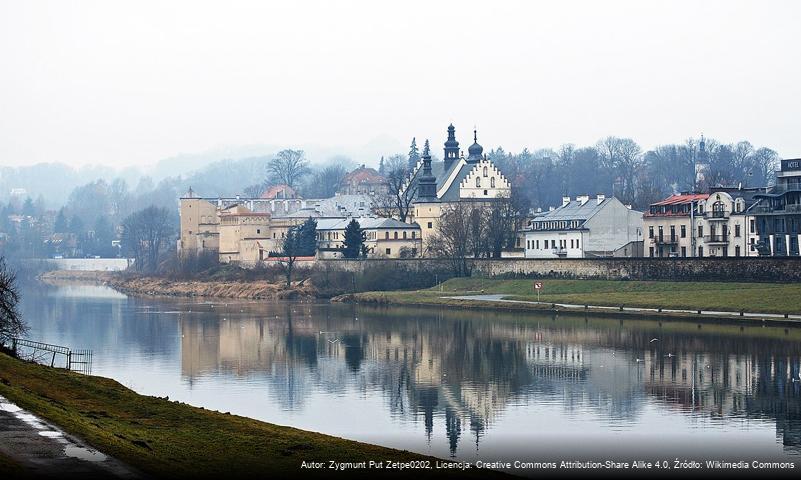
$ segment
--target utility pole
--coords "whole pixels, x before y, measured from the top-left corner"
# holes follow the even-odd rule
[[[694,223],[695,200],[691,200],[690,225],[691,248],[691,252],[690,256],[695,258],[696,254],[696,231]]]

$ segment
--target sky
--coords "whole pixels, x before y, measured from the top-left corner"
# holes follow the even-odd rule
[[[411,137],[428,138],[440,156],[447,125],[453,121],[464,150],[470,143],[474,126],[485,149],[501,146],[508,151],[553,147],[563,144],[590,145],[608,135],[632,137],[645,149],[705,134],[725,143],[748,139],[757,147],[768,146],[788,158],[801,156],[801,40],[798,35],[800,1],[435,1],[378,2],[374,1],[77,1],[0,0],[0,166],[58,161],[73,165],[142,166],[176,155],[262,146],[348,154],[357,162],[376,163],[378,154],[406,153]]]

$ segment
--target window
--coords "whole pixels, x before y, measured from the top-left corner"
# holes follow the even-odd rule
[[[257,234],[260,234],[260,229],[257,229]]]
[[[407,232],[405,231],[403,231],[402,236],[403,239],[406,239],[407,237]]]
[[[735,237],[740,237],[741,235],[741,229],[739,224],[736,224],[735,227]]]
[[[495,188],[495,177],[492,177],[490,180],[490,186],[491,188]]]
[[[675,231],[675,227],[676,226],[672,225],[670,227],[670,232],[671,240],[675,239],[676,236]]]
[[[704,255],[703,247],[699,246],[698,249],[698,257],[703,257]]]
[[[680,236],[681,238],[685,238],[686,236],[686,227],[685,225],[681,225],[680,230]]]
[[[483,193],[486,197],[488,194],[488,190],[484,190]]]
[[[654,238],[654,230],[653,226],[649,226],[649,238]]]
[[[681,255],[682,257],[686,257],[686,248],[687,247],[683,246],[681,248]]]
[[[754,219],[750,219],[750,223],[749,230],[750,228],[750,233],[755,233],[755,221]]]
[[[540,247],[539,240],[536,240],[536,249],[539,249]]]
[[[412,231],[411,238],[414,239],[416,238],[416,232],[414,231]]]
[[[396,231],[393,232],[393,237],[394,239],[398,239],[398,232]]]
[[[703,237],[703,225],[698,225],[697,230],[697,237],[699,238]]]
[[[476,187],[480,187],[481,185],[480,181],[480,177],[476,177]]]
[[[387,230],[385,233],[385,239],[388,240],[389,238],[389,233]]]
[[[428,222],[427,224],[427,228],[431,229],[432,227],[432,222]]]
[[[654,257],[654,247],[650,246],[652,247],[649,247],[649,255],[650,257]]]
[[[483,167],[483,176],[486,177],[488,176],[488,167],[484,166],[486,167]]]
[[[386,255],[390,255],[391,254],[391,250],[390,248],[386,248],[385,251]]]
[[[739,245],[738,245],[736,246],[735,247],[735,256],[737,257],[741,256],[741,250]]]

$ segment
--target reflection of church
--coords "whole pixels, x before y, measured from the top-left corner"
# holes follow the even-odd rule
[[[351,380],[384,392],[390,414],[408,419],[422,418],[427,437],[443,430],[453,455],[468,436],[477,445],[510,404],[535,397],[624,422],[634,420],[643,406],[642,393],[683,415],[713,415],[721,418],[742,417],[775,419],[777,431],[789,449],[801,446],[801,381],[799,356],[796,342],[723,334],[659,333],[660,341],[652,343],[653,331],[619,329],[616,322],[598,322],[595,326],[571,325],[567,318],[537,329],[513,322],[487,322],[482,315],[460,312],[459,320],[445,312],[423,318],[362,312],[358,321],[331,307],[322,318],[305,305],[287,305],[280,315],[236,321],[181,319],[183,375],[191,380],[224,371],[238,377],[259,374],[270,379],[271,391],[285,409],[299,410],[315,384],[335,390]]]

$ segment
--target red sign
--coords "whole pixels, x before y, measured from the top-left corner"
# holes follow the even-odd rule
[[[534,289],[539,290],[543,288],[543,283],[541,282],[534,282]]]

